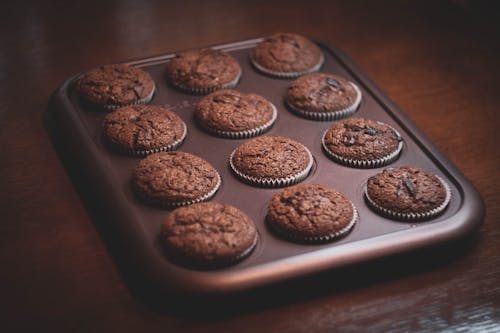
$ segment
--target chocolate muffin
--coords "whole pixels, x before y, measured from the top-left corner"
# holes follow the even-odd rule
[[[155,86],[153,79],[148,73],[138,68],[122,64],[113,64],[98,67],[87,72],[82,75],[76,80],[75,87],[77,93],[86,103],[109,110],[115,109],[121,106],[139,104],[146,104],[150,102],[154,94]]]
[[[390,163],[397,159],[403,147],[402,137],[395,129],[384,123],[363,118],[348,118],[334,123],[324,134],[322,143],[325,153],[332,159],[347,166],[365,168],[379,167]]]
[[[233,90],[221,90],[210,94],[201,99],[197,105],[195,111],[195,116],[198,123],[208,132],[221,137],[233,138],[237,139],[253,137],[262,133],[270,128],[274,123],[277,117],[277,110],[273,104],[261,96],[254,94],[246,94]]]
[[[418,220],[431,218],[443,212],[451,198],[451,193],[449,187],[444,180],[428,171],[417,167],[405,166],[395,169],[389,168],[378,174],[369,178],[366,185],[365,194],[368,203],[373,210],[382,215],[402,220]]]
[[[302,117],[315,120],[329,121],[344,118],[353,114],[359,106],[361,101],[361,90],[353,83],[344,78],[333,74],[315,73],[302,76],[291,83],[286,92],[285,101],[291,111]]]
[[[187,128],[185,123],[173,112],[160,106],[154,105],[136,105],[119,108],[106,116],[103,123],[103,136],[108,145],[116,151],[134,156],[144,156],[156,152],[173,150],[178,148],[185,138],[187,133]]]
[[[331,188],[322,185],[312,184],[302,184],[287,188],[273,196],[268,207],[267,221],[269,226],[280,236],[293,241],[313,243],[318,243],[330,241],[346,234],[354,225],[357,219],[357,213],[354,205],[339,192]]]
[[[211,268],[234,263],[248,256],[254,248],[257,242],[257,230],[252,220],[240,210],[230,205],[214,202],[206,202],[178,208],[171,212],[162,226],[161,239],[167,253],[170,257],[185,264],[198,267]]]
[[[300,35],[289,33],[278,33],[266,38],[255,47],[251,56],[251,62],[262,73],[277,77],[288,78],[297,77],[304,74],[318,71],[324,62],[324,57],[319,47],[308,39]]]
[[[134,171],[132,181],[132,186],[136,194],[146,202],[155,205],[166,207],[173,207],[187,205],[207,200],[211,198],[217,191],[221,183],[221,179],[218,173],[211,164],[199,157],[185,152],[175,151],[177,152],[163,152],[152,154],[140,161]]]
[[[288,138],[279,136],[262,136],[246,141],[235,149],[230,156],[230,166],[234,173],[241,179],[253,185],[272,187],[288,186],[301,181],[306,178],[313,165],[313,159],[311,153],[305,146],[300,143]]]
[[[171,84],[184,91],[195,94],[206,94],[219,89],[235,87],[241,76],[242,70],[238,63],[232,56],[225,52],[220,50],[204,49],[193,50],[178,54],[167,63],[166,68],[166,73]]]

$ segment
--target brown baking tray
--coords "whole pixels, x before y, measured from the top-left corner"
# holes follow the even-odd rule
[[[277,107],[279,114],[275,125],[267,134],[287,136],[304,144],[311,150],[315,160],[314,167],[303,183],[319,183],[331,186],[345,194],[358,207],[359,219],[353,230],[345,237],[332,243],[317,245],[296,244],[277,238],[265,224],[266,207],[271,197],[280,190],[254,187],[240,182],[228,169],[228,156],[243,140],[215,138],[198,128],[193,119],[194,104],[201,98],[181,92],[168,85],[165,78],[164,67],[173,54],[162,55],[128,62],[149,72],[156,82],[157,90],[151,103],[166,106],[176,112],[188,124],[188,135],[180,150],[196,154],[208,160],[222,175],[222,186],[212,200],[232,204],[247,213],[255,222],[260,236],[257,247],[248,258],[232,266],[213,270],[198,270],[176,265],[165,256],[158,239],[161,224],[169,214],[168,210],[147,206],[135,197],[130,187],[130,176],[139,159],[116,154],[107,149],[102,142],[101,124],[105,114],[82,105],[74,93],[73,83],[78,75],[69,78],[52,94],[48,112],[55,120],[55,129],[69,151],[79,174],[90,184],[93,200],[99,201],[106,210],[107,219],[113,235],[120,244],[120,256],[126,259],[145,282],[159,293],[179,293],[199,296],[228,295],[310,275],[409,251],[420,249],[458,239],[472,233],[483,220],[484,206],[478,193],[471,184],[451,163],[341,50],[319,43],[325,55],[325,62],[321,71],[342,75],[357,83],[363,94],[363,100],[356,115],[385,122],[397,129],[403,137],[405,144],[400,158],[389,166],[415,165],[431,170],[447,181],[451,188],[452,198],[449,206],[442,215],[426,222],[412,223],[394,221],[375,214],[367,206],[363,197],[363,188],[368,178],[384,169],[355,169],[339,165],[326,157],[321,148],[321,136],[331,123],[302,119],[288,111],[282,99],[291,80],[270,78],[256,71],[249,62],[250,51],[262,38],[214,46],[228,52],[237,59],[244,72],[236,90],[257,93],[267,98]]]

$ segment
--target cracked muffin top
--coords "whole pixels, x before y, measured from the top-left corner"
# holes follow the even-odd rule
[[[323,62],[324,57],[319,47],[314,43],[308,39],[300,35],[289,33],[277,33],[266,38],[254,48],[251,58],[252,62],[256,68],[263,72],[274,76],[295,77],[307,73],[319,70]]]
[[[236,171],[248,176],[260,178],[281,178],[293,176],[307,169],[311,164],[311,156],[307,148],[300,143],[288,138],[279,136],[262,136],[246,141],[236,148],[232,156],[231,161]]]
[[[224,51],[205,48],[206,49],[192,50],[178,54],[167,63],[166,68],[166,73],[171,84],[184,91],[196,94],[206,94],[219,89],[235,87],[241,75],[242,71],[238,62],[230,55]]]
[[[162,226],[161,237],[162,242],[168,254],[172,256],[194,264],[204,265],[227,264],[237,261],[248,255],[254,247],[257,241],[257,230],[252,220],[240,210],[230,205],[216,202],[206,202],[178,208],[171,212]]]
[[[361,118],[348,118],[334,123],[324,134],[322,142],[325,151],[329,157],[338,162],[351,166],[376,167],[390,163],[397,158],[403,146],[402,138],[396,130],[387,124],[377,121]]]
[[[334,123],[326,132],[324,138],[325,147],[336,154],[347,158],[361,160],[369,160],[378,159],[386,156],[397,149],[401,139],[391,127],[385,124],[380,122],[362,118],[350,118]]]
[[[78,95],[87,102],[108,109],[114,109],[121,106],[127,105],[148,103],[152,98],[155,88],[154,82],[150,74],[138,68],[122,64],[114,64],[110,65],[104,65],[86,72],[77,79],[75,86]]]
[[[305,112],[321,114],[324,113],[334,113],[352,109],[355,110],[359,104],[361,96],[358,88],[348,80],[335,74],[317,73],[302,76],[291,83],[287,90],[285,98],[287,104],[294,112]]]
[[[205,160],[195,155],[184,152],[177,151],[175,152],[164,152],[152,154],[140,161],[134,171],[132,181],[132,185],[138,196],[150,203],[165,206],[177,206],[186,205],[206,200],[213,196],[220,185],[221,180],[219,174],[213,166]]]
[[[204,127],[217,131],[238,132],[249,131],[271,123],[276,116],[276,112],[273,104],[263,97],[256,94],[246,94],[235,90],[225,89],[210,94],[202,98],[196,106],[195,115],[198,122]]]
[[[376,175],[369,178],[367,182],[366,190],[366,194],[372,207],[374,206],[378,210],[391,215],[400,215],[400,217],[408,217],[413,218],[425,217],[429,214],[435,215],[443,210],[449,200],[449,190],[443,181],[435,175],[428,171],[418,167],[404,166],[399,168],[389,168]]]
[[[186,125],[177,114],[165,108],[155,105],[136,105],[119,108],[106,116],[103,123],[103,134],[106,141],[109,145],[117,151],[133,155],[145,155],[149,153],[176,149],[182,142],[186,135]]]
[[[356,213],[351,202],[339,192],[331,188],[317,184],[302,184],[287,188],[278,193],[272,198],[268,207],[268,221],[272,229],[282,236],[288,239],[307,242],[318,242],[329,241],[346,233],[354,225],[356,218]]]

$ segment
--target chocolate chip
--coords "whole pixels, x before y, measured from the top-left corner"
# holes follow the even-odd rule
[[[222,95],[218,95],[213,98],[213,101],[217,103],[231,104],[236,105],[238,104],[239,98],[236,96],[229,94],[224,94]]]
[[[402,190],[402,186],[398,186],[398,188],[395,194],[396,194],[397,198],[398,197],[401,195],[403,188]]]
[[[405,178],[403,181],[404,186],[406,187],[410,195],[410,196],[414,196],[414,188],[413,184],[410,179]]]
[[[372,136],[376,135],[377,134],[377,130],[374,128],[369,127],[371,128],[366,128],[364,131],[364,133],[369,135]]]
[[[213,98],[213,101],[219,103],[228,103],[227,101],[220,96],[217,96]]]
[[[356,142],[356,138],[352,136],[350,137],[345,136],[343,142],[344,140],[344,145],[347,146],[351,146],[355,144]]]
[[[143,86],[134,86],[133,89],[134,92],[137,97],[140,98],[142,95],[144,88]]]
[[[334,79],[330,78],[327,78],[326,83],[327,81],[327,84],[333,87],[338,89],[339,87],[340,89],[340,85],[338,81]]]
[[[319,91],[319,95],[322,96],[330,94],[333,90],[332,88],[328,86],[326,86],[322,87]]]

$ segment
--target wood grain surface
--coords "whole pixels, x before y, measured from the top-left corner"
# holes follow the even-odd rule
[[[0,11],[0,308],[0,331],[77,332],[407,332],[500,332],[500,153],[500,29],[498,14],[493,1],[203,1],[8,1]],[[69,76],[93,66],[192,48],[268,35],[278,31],[297,32],[340,47],[356,62],[477,187],[486,202],[486,218],[477,235],[459,243],[409,256],[394,258],[284,286],[275,292],[265,293],[225,307],[207,304],[189,310],[180,299],[156,300],[143,294],[136,281],[121,264],[120,253],[114,249],[112,236],[105,226],[99,204],[90,200],[84,179],[76,178],[56,141],[52,141],[45,115],[50,94]]]

